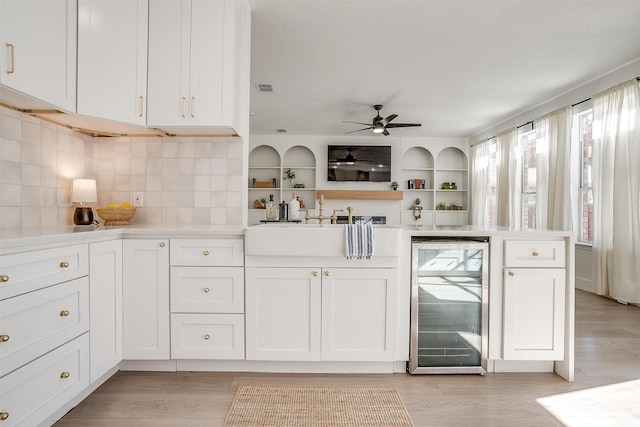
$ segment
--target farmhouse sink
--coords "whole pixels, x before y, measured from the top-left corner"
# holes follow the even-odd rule
[[[275,256],[302,257],[306,256],[345,257],[345,226],[341,224],[316,224],[278,223],[268,223],[249,227],[245,232],[245,254],[249,256]],[[399,252],[399,241],[401,229],[385,225],[374,225],[374,258],[382,256],[390,256],[397,257]]]

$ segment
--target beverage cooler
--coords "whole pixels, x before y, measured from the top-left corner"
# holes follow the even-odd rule
[[[417,237],[412,239],[411,328],[409,370],[410,374],[448,374],[469,373],[482,374],[486,372],[488,301],[488,240],[483,238],[454,240],[422,239]]]

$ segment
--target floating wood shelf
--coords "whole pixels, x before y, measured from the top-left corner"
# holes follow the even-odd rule
[[[373,190],[317,190],[317,196],[318,200],[322,195],[326,199],[336,199],[359,200],[403,200],[403,191],[387,191],[383,190],[379,191]]]

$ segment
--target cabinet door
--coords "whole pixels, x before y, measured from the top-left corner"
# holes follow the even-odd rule
[[[24,1],[11,0],[0,2],[0,69],[0,84],[70,112],[76,112],[76,51],[77,29],[77,4],[76,0],[56,1]]]
[[[504,319],[503,356],[505,360],[562,360],[564,356],[564,322],[565,300],[565,269],[506,268],[504,278]]]
[[[324,268],[322,276],[322,360],[341,361],[395,361],[395,344],[397,309],[397,269]]]
[[[78,113],[85,115],[140,125],[146,125],[146,102],[148,0],[128,0],[115,2],[110,0],[79,0],[78,38]]]
[[[246,360],[314,361],[320,360],[320,350],[321,282],[320,269],[308,268],[246,268]]]
[[[89,300],[90,310],[90,379],[93,383],[122,360],[123,355],[122,304],[122,240],[116,240],[90,244],[90,296]]]
[[[167,240],[144,240],[132,239],[123,241],[123,317],[124,339],[124,359],[158,359],[162,360],[169,359],[170,350],[169,343],[170,330],[169,321],[169,246]]]

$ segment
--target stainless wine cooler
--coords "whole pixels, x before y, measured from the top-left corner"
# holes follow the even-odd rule
[[[482,239],[440,240],[422,240],[414,237],[412,244],[411,331],[409,370],[410,374],[444,374],[473,373],[482,374],[486,372],[488,301],[488,242]]]

